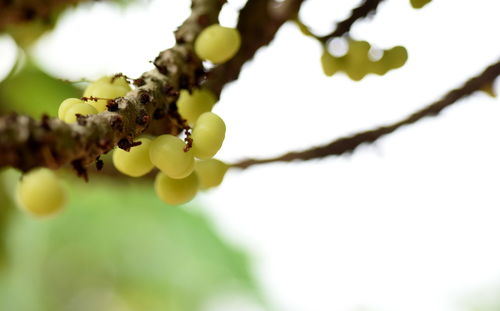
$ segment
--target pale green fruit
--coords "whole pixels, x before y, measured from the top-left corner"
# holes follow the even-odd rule
[[[149,150],[150,158],[151,162],[165,174],[171,178],[178,179],[188,176],[194,170],[194,159],[192,149],[186,152],[184,151],[185,143],[179,138],[170,134],[166,134],[157,137],[151,142]]]
[[[22,209],[33,215],[38,217],[49,216],[55,214],[64,208],[66,200],[66,195],[64,189],[59,180],[52,170],[45,168],[36,168],[23,175],[23,176],[17,186],[17,198]]]
[[[391,69],[388,64],[385,63],[381,60],[375,62],[371,62],[370,66],[368,67],[369,71],[378,75],[384,75]]]
[[[348,60],[350,64],[357,64],[361,65],[365,64],[369,61],[368,54],[371,47],[371,45],[366,41],[362,41],[350,40],[349,43],[349,48],[347,56]]]
[[[367,73],[367,69],[365,66],[364,68],[362,67],[360,68],[355,66],[351,66],[353,67],[350,67],[345,71],[347,75],[351,80],[355,81],[359,81],[363,79]]]
[[[84,102],[82,103],[78,103],[74,104],[70,107],[69,107],[64,116],[63,120],[68,123],[72,123],[76,122],[76,114],[79,114],[85,116],[95,114],[99,113],[98,112],[93,106]]]
[[[166,175],[161,172],[159,172],[156,177],[154,187],[157,194],[160,199],[166,203],[172,205],[177,205],[185,203],[193,199],[196,195],[199,185],[198,175],[194,172],[188,176],[184,178],[180,179],[173,179]]]
[[[321,63],[323,71],[326,76],[331,76],[337,72],[339,71],[340,67],[336,58],[327,51],[325,50],[322,55],[321,58]]]
[[[395,69],[403,66],[406,62],[408,58],[408,54],[406,48],[402,46],[397,46],[385,51],[381,61],[387,64],[390,68]]]
[[[131,90],[130,86],[126,79],[123,77],[118,77],[114,78],[111,76],[104,76],[94,81],[89,84],[84,92],[84,96],[90,96],[89,93],[91,93],[96,86],[103,85],[109,85],[117,87],[121,87],[126,89],[129,91]]]
[[[194,89],[191,94],[186,90],[181,90],[179,98],[177,102],[178,110],[182,117],[187,120],[190,125],[194,125],[199,116],[203,113],[211,111],[212,108],[216,102],[216,98],[210,90],[203,88],[199,89]]]
[[[213,157],[220,149],[224,140],[226,128],[224,121],[217,115],[211,112],[206,112],[199,117],[192,131],[191,137],[193,141],[192,149],[194,156],[200,159],[208,159]]]
[[[70,108],[76,104],[86,103],[82,100],[77,98],[69,98],[67,99],[66,99],[60,104],[58,112],[58,118],[62,120],[63,120],[69,108]]]
[[[239,49],[241,44],[241,38],[238,30],[233,28],[223,27],[218,24],[214,24],[204,29],[196,38],[194,46],[196,54],[203,60],[208,60],[215,64],[220,64],[225,62],[233,57]]]
[[[219,186],[222,182],[225,174],[228,170],[229,166],[223,162],[217,159],[209,159],[207,160],[202,160],[196,161],[195,167],[195,171],[198,175],[200,184],[200,189],[204,190],[207,189]]]
[[[139,177],[144,175],[148,173],[152,170],[154,166],[150,159],[149,152],[150,145],[152,141],[150,138],[143,137],[136,140],[141,142],[141,145],[137,146],[131,148],[129,152],[119,148],[116,148],[113,152],[113,163],[116,169],[122,173],[129,176],[134,177]]]
[[[103,98],[102,100],[94,101],[89,101],[89,103],[95,107],[98,112],[102,112],[106,110],[108,101],[108,99],[114,99],[118,97],[122,97],[132,90],[123,77],[118,77],[112,81],[112,77],[105,76],[89,84],[85,90],[83,96],[86,97],[92,97]]]
[[[124,87],[130,91],[131,89],[129,84],[126,78],[122,76],[116,77],[112,77],[106,76],[101,78],[98,80],[103,80],[103,81],[111,83],[112,85]]]
[[[410,2],[413,8],[418,9],[422,8],[423,7],[427,4],[431,2],[431,0],[410,0]]]

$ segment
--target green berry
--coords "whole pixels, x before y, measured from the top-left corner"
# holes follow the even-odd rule
[[[63,209],[66,201],[66,195],[64,189],[59,180],[52,170],[45,168],[37,168],[25,173],[17,186],[17,197],[21,208],[31,214],[38,217],[49,216],[55,214]]]
[[[200,159],[208,159],[213,157],[220,149],[224,140],[226,128],[224,121],[217,115],[211,112],[204,112],[198,119],[192,131],[191,137],[193,140],[192,148],[194,156]]]
[[[180,179],[173,179],[166,175],[161,172],[159,172],[156,177],[154,185],[155,191],[159,198],[166,203],[172,205],[177,205],[185,203],[193,199],[196,195],[199,186],[198,175],[194,172],[184,178]]]
[[[202,160],[196,161],[195,168],[195,172],[198,174],[200,187],[203,190],[219,186],[222,182],[225,174],[230,166],[221,161],[216,159],[209,159],[207,160]]]
[[[385,51],[381,61],[385,63],[392,69],[394,69],[402,67],[406,62],[408,58],[408,54],[406,48],[402,46],[397,46]]]
[[[151,162],[163,172],[163,173],[171,178],[177,179],[184,178],[190,174],[194,168],[194,159],[192,149],[186,152],[184,151],[185,143],[179,138],[170,134],[166,134],[157,137],[151,142],[149,151]]]
[[[331,76],[338,72],[340,68],[337,61],[335,57],[325,50],[322,55],[321,58],[321,63],[323,71],[326,76]]]
[[[97,101],[89,101],[89,103],[95,107],[98,112],[102,112],[106,110],[108,101],[108,99],[112,99],[125,96],[129,91],[130,93],[131,89],[124,77],[118,77],[114,79],[109,76],[105,76],[89,84],[85,90],[83,96],[86,97],[91,97],[104,98]]]
[[[194,46],[196,54],[203,60],[208,60],[215,64],[220,64],[225,62],[232,58],[236,54],[240,47],[241,43],[241,38],[238,30],[233,28],[224,27],[218,24],[214,24],[204,29],[196,38]]]
[[[82,103],[76,103],[69,107],[64,116],[63,120],[68,123],[72,123],[76,122],[76,115],[79,114],[85,116],[95,114],[99,113],[98,112],[93,106],[84,102]]]
[[[182,117],[187,120],[190,125],[194,125],[199,116],[203,113],[211,111],[212,108],[216,102],[216,98],[210,90],[203,88],[199,89],[194,89],[191,94],[186,90],[181,90],[179,98],[177,102],[178,110]]]
[[[148,173],[152,170],[154,166],[150,159],[149,152],[149,148],[152,141],[151,139],[144,137],[137,139],[142,144],[131,148],[128,152],[120,148],[116,148],[113,153],[113,163],[116,169],[122,173],[129,176],[134,177],[139,177],[144,175]]]
[[[60,104],[58,112],[58,118],[62,120],[63,120],[69,108],[70,108],[76,104],[80,104],[85,103],[83,100],[76,98],[70,98],[66,99]]]

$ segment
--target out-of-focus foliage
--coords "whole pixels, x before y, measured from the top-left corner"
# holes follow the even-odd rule
[[[82,185],[82,180],[72,181],[70,186],[71,202],[67,209],[56,217],[43,221],[32,219],[27,215],[15,210],[11,213],[11,221],[6,233],[7,243],[7,262],[0,271],[0,310],[52,311],[63,310],[82,310],[105,311],[116,310],[181,311],[200,310],[206,301],[228,292],[240,292],[256,297],[256,291],[245,256],[222,240],[204,216],[189,206],[180,208],[166,205],[157,199],[150,184],[135,183],[130,185],[93,180],[91,185]]]
[[[485,287],[471,294],[463,301],[466,301],[462,304],[465,306],[461,308],[461,310],[468,311],[496,311],[500,310],[500,292],[498,287]]]
[[[10,210],[12,209],[12,205],[11,198],[8,194],[8,190],[5,186],[2,179],[2,171],[0,171],[0,269],[5,264],[6,252],[6,232],[9,218]]]
[[[13,111],[30,115],[34,117],[39,117],[42,113],[46,113],[52,116],[57,116],[58,107],[63,100],[67,98],[81,96],[81,91],[70,83],[55,78],[42,71],[37,65],[28,59],[21,69],[8,77],[0,83],[0,110],[6,112]]]
[[[52,19],[43,20],[37,19],[31,22],[11,25],[5,29],[5,32],[9,34],[16,42],[17,45],[25,49],[32,45],[35,42],[46,32],[53,29],[55,25],[56,18],[50,18]]]

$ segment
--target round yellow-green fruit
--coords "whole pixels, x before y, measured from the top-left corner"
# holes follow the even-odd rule
[[[325,50],[322,55],[321,58],[321,63],[323,71],[326,76],[331,76],[336,73],[339,69],[339,67],[337,64],[335,57]]]
[[[89,101],[89,103],[95,107],[98,112],[102,112],[106,110],[108,101],[110,99],[112,99],[125,96],[131,89],[124,77],[118,77],[114,78],[110,76],[105,76],[89,84],[85,90],[83,96],[86,97],[91,97],[104,98],[96,101]]]
[[[403,66],[406,62],[408,58],[408,53],[405,47],[401,46],[397,46],[385,51],[381,61],[387,64],[390,68],[395,69]]]
[[[116,169],[122,173],[129,176],[134,177],[140,177],[148,173],[152,170],[154,166],[150,159],[149,150],[152,140],[145,137],[143,137],[136,140],[142,143],[137,146],[131,148],[128,152],[120,148],[116,148],[113,152],[113,163]]]
[[[76,103],[69,107],[64,116],[63,120],[68,123],[75,123],[77,119],[76,115],[79,114],[85,116],[95,114],[99,113],[98,112],[95,107],[91,105],[84,102],[82,103]]]
[[[241,43],[241,38],[238,30],[233,28],[224,27],[218,24],[214,24],[204,29],[196,38],[194,46],[196,54],[203,60],[207,60],[215,64],[220,64],[225,62],[232,58],[236,54],[240,47]]]
[[[227,171],[229,166],[223,162],[217,159],[210,159],[206,160],[202,160],[196,161],[195,167],[195,171],[198,175],[199,179],[199,185],[200,189],[204,190],[219,186],[222,182]]]
[[[17,197],[21,208],[34,216],[41,217],[53,215],[60,211],[64,208],[66,201],[66,195],[64,189],[56,175],[52,170],[45,168],[36,168],[23,175],[17,186]]]
[[[213,157],[218,152],[221,147],[225,137],[226,127],[224,121],[217,115],[211,112],[204,112],[198,119],[192,131],[191,137],[193,141],[192,150],[195,157],[199,159],[208,159]]]
[[[191,94],[186,90],[181,90],[179,98],[177,102],[178,111],[184,119],[186,119],[190,125],[194,125],[199,116],[203,113],[211,111],[212,108],[216,102],[216,98],[211,91],[205,88],[198,89],[194,89]]]
[[[160,169],[163,173],[171,178],[180,179],[185,177],[192,173],[194,166],[194,159],[192,149],[186,152],[184,151],[185,143],[179,138],[170,134],[166,134],[157,137],[151,142],[149,150],[150,159],[153,164]]]
[[[159,172],[156,177],[155,181],[154,186],[155,191],[159,198],[166,203],[172,205],[177,205],[185,203],[193,199],[196,195],[199,185],[198,175],[194,172],[184,178],[180,179],[173,179],[166,175],[161,172]]]
[[[70,108],[76,104],[80,104],[85,103],[84,101],[78,98],[67,98],[69,99],[65,99],[60,105],[58,111],[58,118],[62,120],[63,120],[69,108]]]

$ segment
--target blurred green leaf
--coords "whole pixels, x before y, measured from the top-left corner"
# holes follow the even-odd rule
[[[0,271],[5,267],[7,259],[7,251],[6,247],[7,235],[9,217],[12,211],[13,203],[9,194],[9,190],[7,186],[4,181],[6,173],[11,173],[6,170],[0,170]]]
[[[81,97],[81,91],[70,83],[64,81],[53,77],[44,72],[31,61],[29,59],[20,70],[0,83],[0,103],[2,111],[13,111],[30,115],[34,117],[39,117],[42,113],[46,113],[52,116],[57,116],[58,107],[63,100],[70,97]]]
[[[171,207],[160,202],[154,194],[151,185],[136,184],[129,186],[94,181],[89,185],[81,185],[81,180],[71,187],[71,204],[62,214],[48,220],[36,220],[18,212],[8,232],[9,261],[11,265],[5,275],[0,275],[0,310],[54,311],[61,310],[115,310],[182,311],[199,310],[206,301],[227,291],[239,291],[257,298],[257,290],[249,270],[249,265],[244,255],[221,239],[205,216],[191,207]]]

